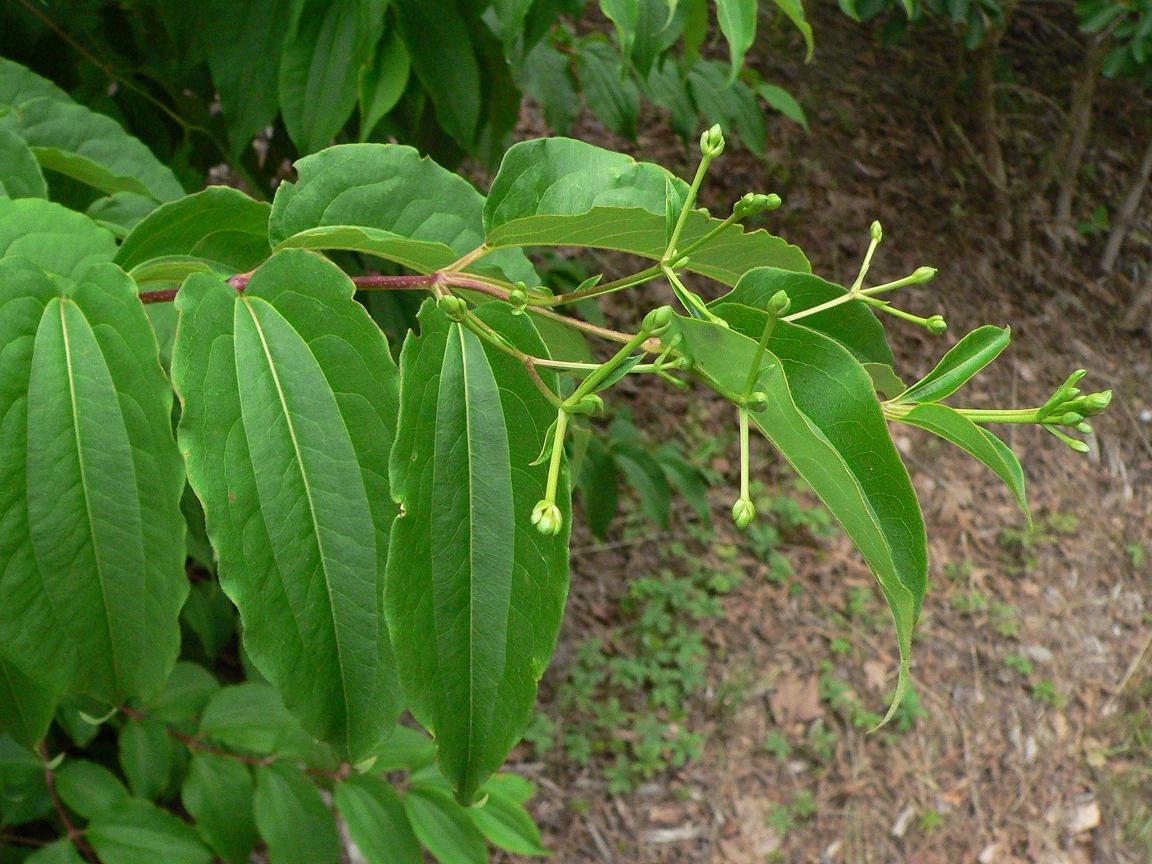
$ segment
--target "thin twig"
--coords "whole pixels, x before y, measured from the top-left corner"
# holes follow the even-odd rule
[[[94,864],[98,863],[95,853],[83,837],[83,832],[78,829],[70,816],[57,791],[55,779],[55,772],[51,765],[51,761],[46,744],[40,743],[38,751],[44,763],[45,781],[54,809],[65,827],[68,838],[83,857]]]

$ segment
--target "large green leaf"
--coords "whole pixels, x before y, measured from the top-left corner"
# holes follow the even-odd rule
[[[334,796],[336,805],[347,826],[352,839],[369,864],[420,864],[424,860],[419,844],[408,818],[401,798],[389,783],[377,777],[366,775],[352,777],[337,785]]]
[[[389,493],[387,461],[397,414],[397,373],[383,336],[353,297],[354,285],[336,266],[312,253],[292,249],[274,256],[253,275],[242,295],[218,278],[195,274],[184,284],[176,303],[182,317],[173,358],[173,378],[184,405],[178,432],[191,484],[203,504],[208,532],[218,554],[220,583],[238,607],[244,626],[245,647],[259,670],[282,691],[286,703],[308,730],[353,759],[363,758],[390,727],[400,705],[385,622],[380,606],[390,521],[397,511]]]
[[[731,63],[730,81],[735,79],[743,65],[744,56],[754,41],[757,27],[757,0],[716,0],[717,21],[728,43]]]
[[[488,246],[574,245],[617,250],[659,260],[666,246],[666,202],[669,185],[682,201],[688,187],[660,166],[637,162],[630,157],[572,139],[554,138],[522,142],[510,148],[492,185],[484,211],[484,225]],[[748,232],[731,225],[706,247],[694,252],[686,268],[730,285],[753,267],[770,266],[805,272],[811,268],[800,249],[761,230]],[[700,211],[693,211],[682,234],[682,249],[720,223]]]
[[[246,764],[228,756],[206,752],[195,754],[188,767],[188,773],[181,790],[181,802],[195,820],[197,830],[205,841],[221,858],[234,864],[243,864],[248,861],[258,838],[253,811],[253,784],[249,768]]]
[[[339,145],[296,162],[298,181],[279,186],[270,219],[269,237],[276,248],[348,249],[382,257],[419,272],[430,272],[447,266],[483,243],[482,213],[485,199],[466,181],[406,146],[377,144]],[[519,250],[488,255],[477,270],[493,269],[514,281],[537,282],[535,270]]]
[[[756,341],[738,332],[739,326],[763,324],[764,313],[729,305],[724,311],[740,310],[744,319],[730,328],[694,319],[678,319],[686,350],[696,360],[695,372],[723,392],[741,394],[750,368],[759,363],[755,387],[767,395],[765,410],[750,413],[751,419],[809,484],[844,528],[874,572],[892,610],[901,654],[900,680],[893,706],[899,703],[906,685],[912,632],[926,584],[926,544],[923,525],[912,487],[889,439],[867,374],[840,346],[820,334],[778,321],[779,336],[772,341],[789,359],[787,363],[768,350],[761,359]]]
[[[281,763],[256,767],[256,790],[254,798],[255,819],[261,835],[267,843],[269,864],[337,864],[341,859],[341,844],[335,820],[316,787],[297,766]]]
[[[179,508],[184,472],[171,431],[171,390],[159,364],[156,343],[132,281],[112,264],[94,265],[78,283],[63,286],[26,260],[0,260],[0,345],[4,345],[0,376],[0,537],[0,634],[7,658],[43,685],[61,692],[71,687],[112,703],[147,696],[161,688],[176,658],[180,640],[178,612],[188,590],[184,570],[184,523]]]
[[[112,118],[95,112],[80,104],[43,97],[22,102],[10,113],[0,118],[0,128],[6,128],[18,135],[26,142],[43,167],[72,178],[105,193],[129,192],[148,197],[157,202],[172,200],[184,194],[184,190],[170,169],[158,160],[144,144],[129,134]]]
[[[470,330],[449,322],[429,301],[420,313],[421,335],[407,339],[402,356],[402,391],[400,427],[391,462],[394,491],[403,509],[394,527],[385,598],[400,676],[415,715],[437,738],[441,768],[464,803],[470,803],[485,777],[499,767],[527,725],[538,682],[553,649],[567,590],[567,517],[561,534],[549,538],[535,531],[528,518],[536,502],[544,497],[547,466],[533,466],[555,414],[518,360],[482,344]],[[544,357],[545,348],[529,322],[501,304],[486,304],[478,314],[525,352]],[[565,475],[558,503],[566,518],[570,512]],[[555,388],[555,376],[543,375]]]
[[[0,732],[5,733],[26,747],[32,748],[43,740],[54,715],[58,699],[54,693],[26,675],[16,666],[0,656]]]
[[[368,59],[382,32],[384,1],[380,0],[302,0],[283,45],[279,73],[279,96],[282,116],[290,136],[301,153],[315,152],[330,144],[349,116],[357,101],[359,69]]]
[[[790,313],[799,312],[847,294],[846,289],[808,273],[798,273],[771,267],[763,267],[747,272],[733,290],[709,304],[713,310],[722,304],[738,304],[758,309],[765,309],[770,298],[778,291],[784,290],[791,300]],[[868,306],[860,301],[851,301],[802,318],[797,322],[809,329],[825,333],[843,345],[860,361],[891,365],[894,361],[883,326]]]
[[[1026,494],[1024,472],[1014,452],[998,437],[948,406],[927,403],[916,406],[902,417],[901,421],[924,429],[963,449],[988,467],[1009,487],[1026,517],[1031,520]]]
[[[202,844],[193,828],[170,813],[144,801],[128,800],[112,806],[98,814],[87,827],[86,838],[104,864],[154,864],[159,861],[169,864],[208,864],[212,859],[212,853]]]
[[[0,107],[7,106],[15,107],[34,98],[43,97],[52,98],[62,102],[72,102],[71,96],[47,78],[38,75],[26,67],[0,56]]]
[[[68,760],[57,771],[55,779],[58,794],[63,802],[72,810],[86,819],[91,820],[107,809],[129,799],[129,792],[118,778],[104,766],[85,760]]]
[[[961,388],[982,369],[995,359],[1009,344],[1011,337],[1010,328],[1001,328],[991,325],[984,325],[969,333],[947,352],[937,365],[928,375],[899,395],[897,402],[936,402],[948,397]]]
[[[134,227],[117,250],[115,261],[125,270],[133,273],[139,281],[151,271],[159,281],[180,281],[185,267],[190,268],[202,262],[229,275],[249,271],[261,263],[271,254],[267,237],[270,206],[229,187],[215,186],[158,207]],[[175,268],[175,278],[169,278],[165,270]]]
[[[0,129],[0,195],[13,198],[34,197],[43,198],[47,196],[47,189],[43,175],[34,155],[22,138],[7,129]]]
[[[52,275],[73,278],[94,263],[111,261],[116,251],[115,240],[112,234],[87,217],[53,202],[37,198],[12,199],[0,197],[0,258],[22,256]]]

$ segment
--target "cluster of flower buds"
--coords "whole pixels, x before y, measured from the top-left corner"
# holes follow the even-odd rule
[[[700,143],[702,155],[707,159],[712,159],[718,157],[723,153],[725,146],[725,142],[722,130],[719,124],[715,124],[701,134]]]
[[[452,295],[445,295],[436,302],[439,309],[446,317],[455,322],[462,322],[466,317],[468,313],[468,305],[466,301],[459,297]]]
[[[1106,410],[1112,400],[1112,390],[1107,390],[1085,394],[1076,386],[1087,372],[1081,368],[1072,373],[1064,383],[1036,413],[1036,419],[1050,432],[1077,452],[1088,452],[1088,447],[1084,442],[1070,437],[1055,427],[1063,426],[1084,434],[1091,434],[1093,430],[1086,418],[1100,415]]]
[[[769,194],[759,193],[745,193],[733,206],[733,214],[736,219],[743,219],[780,208],[782,201],[781,197],[774,193]]]
[[[656,308],[647,313],[642,322],[641,331],[648,337],[660,337],[667,331],[673,320],[675,314],[673,308],[667,304]]]
[[[527,287],[524,282],[517,282],[514,288],[508,292],[507,301],[512,307],[512,315],[522,315],[526,309],[528,302],[528,296]]]
[[[563,516],[558,506],[552,501],[544,499],[537,503],[531,515],[531,522],[542,535],[551,536],[558,535],[563,526]]]

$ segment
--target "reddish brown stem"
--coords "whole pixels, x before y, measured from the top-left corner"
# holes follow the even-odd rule
[[[83,832],[78,829],[70,817],[66,808],[59,796],[56,786],[54,769],[50,767],[51,761],[46,745],[41,743],[39,747],[39,753],[44,762],[45,782],[54,808],[65,828],[68,838],[86,861],[97,862],[95,854],[83,837]]]

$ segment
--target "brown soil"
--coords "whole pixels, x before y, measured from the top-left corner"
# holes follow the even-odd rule
[[[747,581],[727,602],[727,619],[708,634],[722,660],[711,672],[718,684],[739,672],[749,679],[739,711],[720,721],[702,705],[698,722],[709,738],[703,758],[627,796],[608,796],[599,773],[536,761],[526,746],[516,767],[541,783],[535,810],[559,862],[969,862],[1100,862],[1152,860],[1152,850],[1124,834],[1133,801],[1116,778],[1148,768],[1126,763],[1120,723],[1149,709],[1138,702],[1152,659],[1127,674],[1151,636],[1152,473],[1152,341],[1118,328],[1132,285],[1121,275],[1107,281],[1090,278],[1095,253],[1089,244],[1067,258],[1045,254],[1030,273],[994,240],[981,178],[935,113],[952,73],[946,36],[924,32],[913,48],[884,49],[867,30],[826,9],[815,24],[819,51],[812,65],[798,69],[793,38],[782,29],[762,37],[758,55],[780,58],[760,66],[805,102],[812,134],[772,117],[773,149],[766,163],[735,151],[718,163],[703,198],[720,209],[746,191],[778,191],[786,202],[768,224],[807,251],[817,272],[842,283],[853,279],[872,218],[883,220],[886,238],[872,270],[877,281],[900,277],[923,263],[940,267],[934,284],[900,298],[913,312],[944,314],[952,329],[939,340],[909,326],[891,328],[905,377],[924,373],[958,336],[983,323],[1012,324],[1015,343],[967,394],[973,405],[1037,405],[1074,368],[1090,369],[1089,385],[1116,391],[1112,411],[1098,421],[1090,455],[1079,457],[1039,430],[1015,427],[1007,438],[1024,460],[1034,514],[1043,531],[1028,550],[1008,542],[1005,531],[1025,526],[998,480],[962,454],[904,426],[893,430],[921,497],[930,536],[932,584],[918,631],[913,674],[927,716],[905,735],[863,734],[811,694],[822,661],[830,661],[869,707],[880,710],[892,685],[896,646],[888,630],[852,632],[855,652],[837,657],[829,650],[831,611],[843,609],[848,588],[871,584],[869,572],[846,540],[792,550],[793,565],[806,590],[796,597],[763,578],[761,563],[746,559]],[[568,626],[549,683],[560,679],[572,645],[606,625],[605,612],[629,575],[650,571],[658,564],[650,543],[597,543],[578,537]],[[1112,199],[1139,146],[1124,133],[1139,106],[1125,105],[1118,89],[1107,87],[1090,155],[1098,174],[1080,209]],[[687,172],[687,152],[654,114],[638,143],[617,140],[590,121],[572,133]],[[729,424],[728,413],[698,395],[666,396],[638,397],[634,410],[660,436],[681,409],[705,424]],[[765,736],[774,728],[799,743],[816,718],[839,732],[833,760],[812,759],[801,746],[783,764],[763,751]],[[782,837],[764,822],[769,812],[803,788],[813,794],[817,812]],[[1018,611],[1018,632],[1003,633],[987,611],[965,611],[957,595],[975,590]],[[715,490],[717,541],[739,542],[724,513],[732,491]],[[1034,698],[1028,683],[1051,681],[1068,702],[1059,708]],[[1027,680],[1003,662],[1011,654],[1029,658],[1036,670]],[[762,470],[787,478],[764,447]],[[1036,56],[1035,34],[1024,26],[1021,47]],[[1046,70],[1036,68],[1024,82],[1043,90]],[[1150,552],[1142,564],[1133,560],[1132,543]],[[583,813],[568,806],[575,796],[592,803]],[[1129,270],[1146,250],[1127,249]]]

